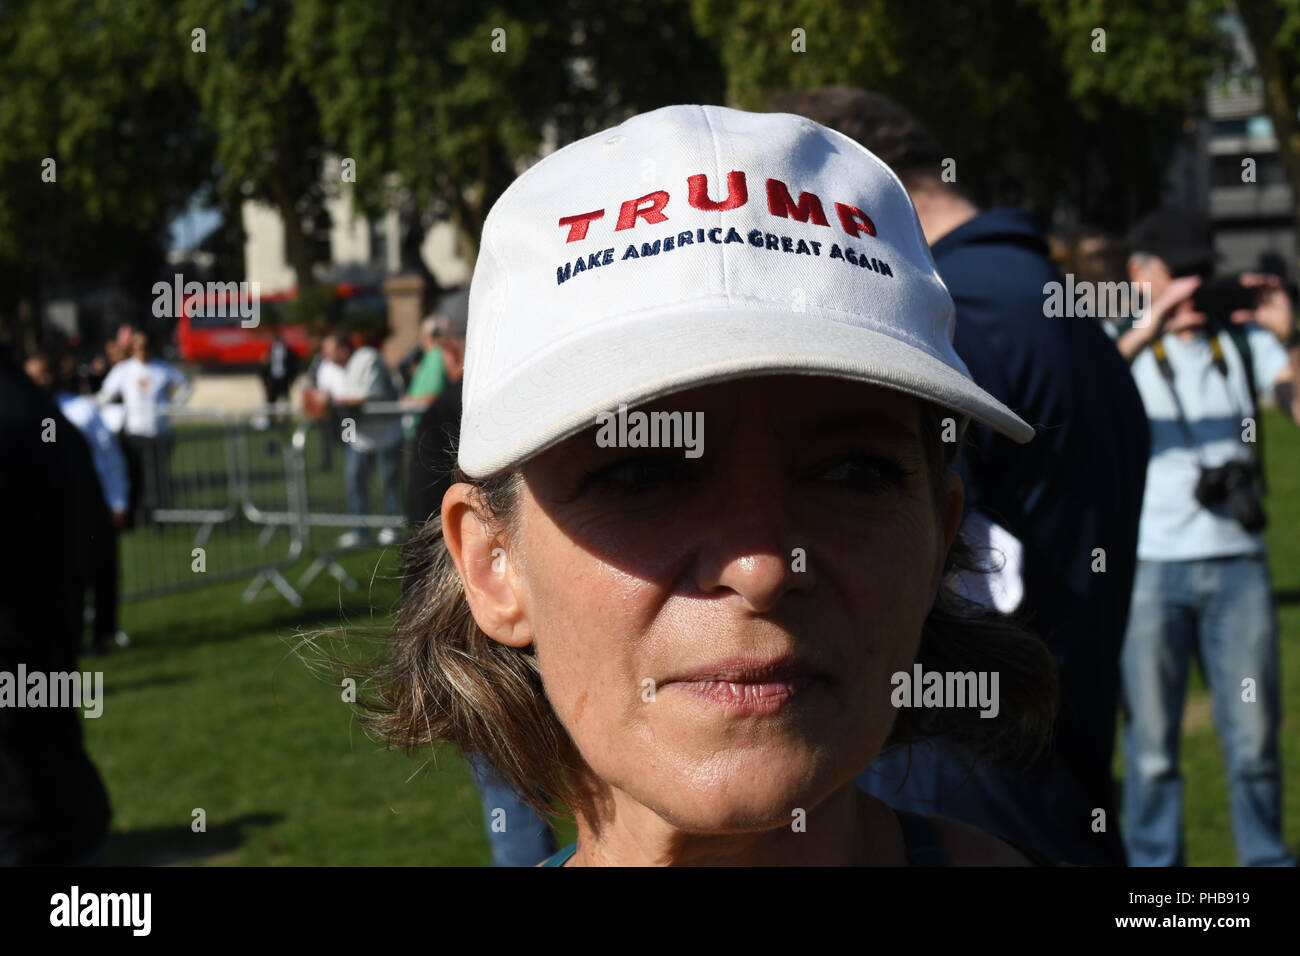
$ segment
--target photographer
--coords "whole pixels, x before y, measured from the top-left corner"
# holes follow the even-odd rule
[[[1124,830],[1130,865],[1182,865],[1182,784],[1179,766],[1179,741],[1190,659],[1199,652],[1228,769],[1231,818],[1240,862],[1244,865],[1294,865],[1282,838],[1278,635],[1263,530],[1261,471],[1256,445],[1257,399],[1271,390],[1294,421],[1300,412],[1293,388],[1300,368],[1292,305],[1280,281],[1273,276],[1241,275],[1235,283],[1210,280],[1214,258],[1209,222],[1196,214],[1165,207],[1140,222],[1130,235],[1129,279],[1150,285],[1147,312],[1118,335],[1118,347],[1129,363],[1150,420],[1152,447],[1139,532],[1138,567],[1121,665],[1125,712]]]

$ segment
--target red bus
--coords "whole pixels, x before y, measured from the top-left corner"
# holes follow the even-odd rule
[[[176,336],[179,358],[183,361],[212,365],[255,365],[266,361],[272,340],[271,328],[277,328],[287,345],[301,358],[309,359],[311,352],[309,332],[303,323],[288,321],[289,306],[298,296],[295,288],[260,295],[257,302],[258,325],[248,328],[243,327],[237,295],[225,292],[192,294],[184,298],[176,326]],[[387,302],[379,288],[344,283],[330,288],[336,298],[327,312],[330,325],[341,325],[353,317],[368,313],[373,318],[387,318]]]

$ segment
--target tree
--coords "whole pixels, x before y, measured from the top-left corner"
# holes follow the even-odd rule
[[[940,0],[922,5],[870,0],[849,4],[799,0],[777,6],[758,0],[692,0],[697,28],[717,46],[728,75],[728,101],[737,106],[763,109],[772,91],[846,83],[888,94],[922,119],[955,161],[957,181],[985,202],[1027,202],[1044,212],[1072,206],[1083,221],[1117,230],[1158,200],[1162,176],[1187,116],[1200,102],[1206,80],[1227,49],[1210,15],[1222,7],[1218,0],[1153,0],[1140,6],[1102,0],[1067,5],[1048,0]],[[1094,30],[1105,29],[1105,52],[1099,52]]]
[[[169,20],[156,0],[36,0],[5,4],[0,23],[0,310],[13,313],[22,299],[30,303],[21,311],[38,321],[42,291],[52,282],[81,288],[112,280],[144,301],[162,259],[165,226],[184,206],[211,168],[211,142],[197,120],[194,100],[180,79]]]
[[[1279,154],[1291,186],[1295,223],[1300,227],[1300,0],[1236,0],[1236,5],[1254,51],[1264,93],[1266,110],[1277,137]]]
[[[357,201],[370,213],[406,200],[417,224],[445,217],[457,226],[463,255],[472,261],[488,210],[519,172],[544,149],[596,131],[638,111],[678,102],[717,101],[724,82],[718,60],[693,30],[684,0],[626,0],[611,11],[599,0],[567,0],[547,5],[514,0],[485,4],[463,0],[443,0],[432,18],[426,4],[412,0],[376,4],[368,0],[305,0],[297,6],[291,30],[299,70],[312,70],[321,122],[330,140],[357,163]]]
[[[297,279],[300,305],[313,309],[317,296],[312,239],[330,228],[324,206],[326,146],[321,134],[317,103],[311,88],[314,77],[294,51],[289,31],[294,7],[281,1],[232,3],[227,0],[185,0],[174,20],[172,47],[199,102],[201,119],[216,139],[217,187],[228,209],[239,210],[241,199],[259,200],[275,207],[284,225],[287,256]]]

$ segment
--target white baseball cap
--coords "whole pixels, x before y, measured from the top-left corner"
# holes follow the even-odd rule
[[[562,148],[527,170],[501,195],[486,219],[470,294],[459,465],[467,475],[479,479],[502,472],[596,423],[597,413],[640,404],[683,389],[737,378],[788,373],[830,376],[897,389],[988,425],[1019,443],[1033,438],[1033,428],[975,384],[953,348],[954,310],[904,186],[884,163],[853,140],[803,117],[777,113],[751,113],[717,106],[677,105],[652,111]]]

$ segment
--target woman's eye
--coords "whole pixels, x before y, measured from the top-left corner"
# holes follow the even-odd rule
[[[585,482],[586,486],[611,490],[617,492],[632,492],[649,490],[662,485],[682,480],[686,477],[686,466],[678,456],[648,455],[624,459],[598,469],[589,474]]]
[[[843,485],[850,488],[868,491],[877,491],[889,488],[903,488],[906,478],[914,473],[895,462],[882,457],[853,455],[836,460],[828,464],[819,474],[820,479]]]

